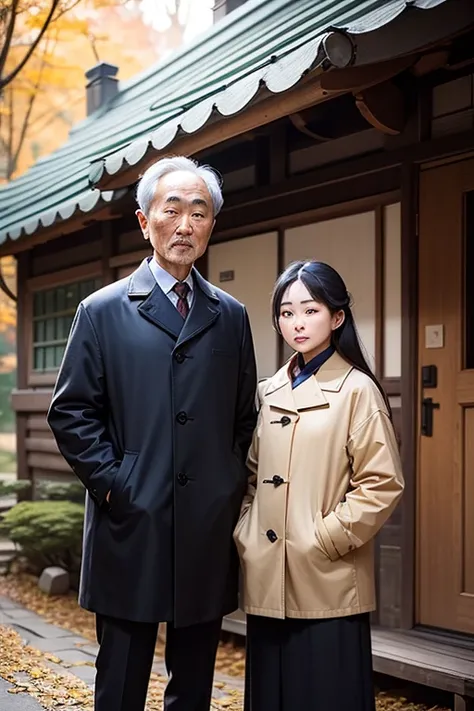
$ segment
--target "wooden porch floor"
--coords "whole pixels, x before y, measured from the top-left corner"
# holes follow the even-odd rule
[[[466,711],[474,708],[470,699],[474,699],[474,643],[462,642],[455,644],[452,640],[446,641],[439,636],[428,632],[390,630],[373,627],[372,632],[373,664],[375,672],[449,692],[455,695],[455,711]],[[224,619],[224,630],[245,636],[245,615],[239,611]]]

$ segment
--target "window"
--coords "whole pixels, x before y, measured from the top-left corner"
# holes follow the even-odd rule
[[[77,308],[81,300],[101,287],[101,279],[90,279],[53,288],[40,290],[34,293],[33,308],[33,372],[41,372],[55,370],[60,366],[72,322]]]

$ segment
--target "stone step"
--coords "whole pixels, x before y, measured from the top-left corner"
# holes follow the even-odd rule
[[[15,547],[14,543],[6,539],[0,538],[0,568],[3,568],[11,561],[15,554]]]

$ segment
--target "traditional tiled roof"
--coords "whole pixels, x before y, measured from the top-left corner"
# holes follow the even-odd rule
[[[171,144],[179,132],[192,133],[203,127],[216,112],[225,117],[241,111],[254,99],[261,88],[274,93],[284,92],[292,87],[318,63],[322,41],[330,30],[343,29],[351,34],[365,33],[378,29],[394,19],[409,6],[425,9],[441,4],[443,0],[302,0],[251,0],[223,19],[196,40],[123,85],[114,98],[72,129],[68,141],[52,154],[41,159],[23,175],[0,190],[0,245],[8,239],[15,240],[80,213],[87,213],[123,194],[91,187],[103,173],[113,174],[140,161],[148,150],[164,148]]]

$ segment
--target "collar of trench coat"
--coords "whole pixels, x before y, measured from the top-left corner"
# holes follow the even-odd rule
[[[128,290],[128,294],[130,298],[145,298],[150,295],[157,284],[156,280],[148,264],[149,258],[145,258],[137,269],[131,274]],[[203,278],[193,265],[191,272],[194,282],[201,291],[212,300],[219,302],[219,298],[213,286]]]
[[[290,372],[294,356],[269,380],[264,382],[262,390],[266,403],[283,410],[294,412],[328,405],[324,392],[339,392],[353,367],[338,354],[334,353],[321,367],[315,376],[309,378],[293,390]]]
[[[188,341],[213,324],[220,314],[220,300],[218,294],[211,284],[204,279],[193,266],[192,274],[196,289],[195,297],[189,313],[184,323],[181,316],[157,283],[146,258],[130,277],[128,288],[128,298],[134,300],[142,300],[137,309],[142,316],[177,339],[175,348],[178,348]]]

